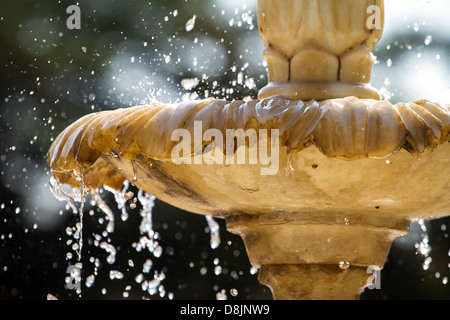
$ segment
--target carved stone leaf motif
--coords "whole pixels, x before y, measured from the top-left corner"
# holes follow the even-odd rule
[[[369,83],[372,66],[375,60],[371,52],[381,36],[384,22],[384,15],[380,14],[380,27],[369,30],[367,26],[368,10],[371,6],[383,7],[383,2],[378,0],[357,1],[349,0],[333,1],[320,1],[288,0],[280,2],[259,0],[258,21],[262,40],[267,48],[263,54],[268,63],[270,81],[278,82],[283,81],[337,81]]]
[[[422,100],[394,105],[386,101],[364,100],[351,97],[347,98],[322,101],[308,101],[294,100],[283,97],[274,98],[257,101],[241,101],[227,102],[220,100],[208,100],[200,102],[188,102],[177,105],[166,105],[155,103],[150,105],[97,113],[83,117],[61,133],[55,141],[48,154],[48,162],[53,171],[62,172],[76,170],[82,167],[90,167],[101,155],[116,152],[119,157],[131,159],[140,155],[159,160],[170,161],[171,150],[177,142],[171,141],[171,134],[175,129],[183,128],[193,132],[194,122],[201,120],[204,132],[210,128],[221,130],[225,136],[226,129],[280,129],[280,146],[287,146],[290,152],[299,152],[306,146],[313,144],[327,156],[351,159],[366,158],[384,158],[404,148],[410,152],[419,155],[427,150],[431,150],[448,140],[450,129],[450,113],[448,107]]]

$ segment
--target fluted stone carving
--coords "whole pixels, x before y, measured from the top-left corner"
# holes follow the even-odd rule
[[[380,98],[377,91],[369,85],[372,66],[375,60],[371,52],[382,34],[384,19],[383,0],[285,0],[281,1],[259,0],[258,15],[258,22],[262,40],[267,48],[263,53],[268,65],[270,84],[260,91],[260,99],[278,94],[300,99],[324,99],[351,96],[376,99]]]

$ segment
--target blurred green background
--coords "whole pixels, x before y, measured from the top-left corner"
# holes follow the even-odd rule
[[[65,257],[73,251],[67,243],[72,237],[66,233],[66,227],[75,225],[78,218],[54,198],[49,189],[49,169],[46,164],[46,153],[52,142],[63,129],[87,113],[147,103],[156,100],[169,103],[195,98],[215,97],[230,100],[257,96],[258,89],[267,84],[266,69],[262,56],[263,47],[257,30],[256,0],[174,0],[134,1],[104,0],[72,2],[63,0],[55,1],[1,0],[0,8],[0,299],[46,299],[48,293],[60,299],[80,299],[79,295],[65,287],[68,265],[76,262]],[[116,231],[107,238],[117,249],[117,260],[112,266],[106,262],[107,253],[96,245],[95,238],[105,227],[98,220],[105,215],[93,207],[87,208],[84,223],[83,276],[97,272],[93,286],[82,285],[82,299],[217,299],[271,299],[269,290],[258,283],[240,238],[227,232],[224,222],[219,219],[221,244],[214,250],[210,245],[210,231],[204,217],[181,211],[157,200],[153,213],[153,226],[163,250],[161,258],[137,251],[132,244],[139,240],[140,209],[130,210],[129,220],[121,221],[119,210],[112,205],[116,215]],[[446,16],[450,8],[447,0],[423,1],[386,0],[386,27],[384,35],[374,52],[379,62],[374,67],[372,83],[394,102],[424,98],[439,102],[450,102],[450,22]],[[412,224],[410,235],[395,241],[381,276],[381,290],[365,290],[361,299],[449,299],[450,253],[449,218],[436,221]],[[157,292],[144,291],[137,278],[147,258],[153,261],[152,271],[144,275],[148,281],[159,275],[165,275]],[[81,30],[69,30],[66,25],[68,5],[77,4],[81,10]],[[110,270],[123,272],[123,279],[111,279]],[[194,79],[195,87],[186,86],[185,79]],[[237,295],[230,294],[232,289],[237,289]]]

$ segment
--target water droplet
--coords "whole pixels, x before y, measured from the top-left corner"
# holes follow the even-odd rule
[[[131,199],[132,197],[133,199],[134,194],[135,193],[131,191],[127,191],[124,195],[124,198],[127,200]]]
[[[132,181],[133,183],[137,182],[138,178],[138,176],[137,171],[138,173],[136,162],[134,161],[132,161],[133,169],[133,177]]]
[[[431,35],[427,35],[425,38],[425,45],[427,45],[427,46],[431,44],[433,39],[432,40],[432,36]]]
[[[200,268],[200,273],[201,275],[205,275],[207,272],[207,267],[203,266],[204,267]]]
[[[258,273],[258,268],[252,266],[250,269],[250,274],[254,275]]]
[[[210,245],[212,249],[214,249],[218,248],[221,242],[220,236],[219,227],[218,223],[216,222],[212,216],[208,215],[205,216],[205,217],[207,221],[209,228],[211,236]]]
[[[195,15],[190,19],[188,20],[185,26],[187,32],[189,32],[193,30],[195,25],[196,17],[196,15]]]
[[[57,300],[59,299],[55,296],[49,293],[48,295],[47,293],[47,300]]]
[[[288,177],[294,177],[295,173],[295,171],[293,167],[292,166],[292,157],[293,157],[291,153],[289,153],[287,158],[287,162],[285,170],[285,175]]]
[[[216,275],[220,275],[222,272],[222,267],[220,266],[216,266],[214,269],[214,274]]]
[[[153,262],[149,259],[147,259],[144,264],[143,267],[143,272],[145,273],[149,273],[153,264]]]
[[[423,264],[422,265],[423,270],[428,270],[432,261],[432,258],[430,257],[426,257]]]
[[[165,63],[169,63],[171,60],[171,59],[170,55],[165,55],[164,58]]]
[[[162,255],[162,251],[163,251],[161,246],[157,246],[153,251],[154,256],[157,258],[161,256]]]
[[[219,300],[227,300],[227,296],[225,292],[225,290],[223,290],[217,293],[216,294],[216,299]]]
[[[234,288],[233,287],[230,291],[230,294],[235,297],[238,295],[238,290]]]
[[[119,271],[115,270],[111,270],[109,275],[111,280],[118,279],[123,279],[123,273]]]
[[[247,78],[245,81],[245,86],[250,89],[254,89],[256,86],[256,85],[253,78]]]
[[[350,267],[350,263],[346,261],[342,261],[340,262],[339,263],[339,268],[343,270],[345,270],[349,268]]]
[[[115,263],[116,253],[117,252],[114,246],[104,241],[100,244],[100,248],[104,249],[109,254],[107,258],[108,265],[109,264],[113,264]]]
[[[199,79],[195,78],[190,78],[192,79],[183,79],[181,82],[181,86],[186,90],[191,90],[197,86],[198,86],[199,82]]]
[[[88,287],[92,287],[95,281],[95,276],[93,275],[91,275],[87,277],[86,280],[86,286]]]

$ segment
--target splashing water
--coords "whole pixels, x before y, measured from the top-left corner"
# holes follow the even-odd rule
[[[429,244],[429,239],[426,226],[423,220],[420,220],[418,223],[421,228],[423,232],[421,241],[415,244],[416,252],[420,254],[424,257],[424,261],[422,265],[423,270],[428,270],[432,261],[432,258],[430,257],[431,247]]]
[[[74,280],[81,282],[82,274],[83,228],[83,213],[87,196],[90,195],[92,199],[90,204],[104,214],[106,219],[99,217],[99,222],[108,221],[105,229],[101,234],[95,234],[93,244],[103,250],[108,254],[106,258],[107,265],[115,265],[118,249],[112,242],[110,236],[114,233],[115,225],[114,212],[103,198],[106,190],[112,194],[123,221],[127,220],[128,215],[127,204],[131,210],[140,206],[141,223],[139,227],[140,239],[132,243],[132,247],[138,252],[148,251],[156,258],[160,258],[163,251],[158,241],[159,235],[153,229],[152,211],[154,206],[155,197],[141,190],[137,191],[137,197],[134,196],[134,192],[128,189],[132,186],[129,181],[125,181],[121,190],[116,190],[105,186],[99,189],[88,191],[84,184],[83,175],[80,180],[81,188],[66,191],[56,178],[52,176],[50,180],[51,190],[58,200],[67,202],[67,209],[71,209],[74,214],[78,214],[78,220],[74,227],[67,227],[66,234],[73,238],[67,241],[78,254],[78,261],[75,268],[70,273],[77,272],[76,276],[72,274],[66,278],[66,284]],[[155,271],[152,278],[146,279],[146,275],[150,274],[153,264],[152,259],[146,259],[142,266],[142,271],[133,279],[141,286],[142,290],[152,295],[157,294],[162,297],[167,294],[162,283],[165,278],[164,272]],[[94,273],[85,278],[85,287],[93,287],[101,263],[99,258],[91,257],[90,261],[95,265]],[[114,269],[109,271],[109,279],[116,281],[126,278],[122,271]],[[124,298],[129,297],[130,286],[122,293]],[[131,267],[135,266],[133,261],[129,259],[127,264]],[[66,257],[69,261],[74,256],[69,252]],[[174,294],[170,292],[166,295],[172,300]],[[76,290],[81,299],[81,289]],[[48,299],[54,299],[53,295],[49,294]],[[104,295],[107,289],[103,288]],[[94,214],[93,209],[89,213]],[[75,203],[80,203],[79,207]]]
[[[59,183],[57,179],[53,176],[51,176],[50,179],[50,189],[53,194],[57,200],[61,201],[66,202],[68,206],[73,210],[71,211],[75,214],[78,213],[78,209],[74,203],[72,202],[81,201],[80,193],[75,190],[71,193],[66,192]]]
[[[441,270],[437,271],[440,266],[439,260],[436,265],[432,265],[434,259],[431,257],[432,247],[430,244],[430,235],[435,234],[429,231],[424,220],[419,220],[418,223],[422,232],[420,241],[415,243],[416,254],[421,255],[424,259],[422,265],[422,270],[429,272],[434,272],[434,277],[440,281],[444,285],[448,285],[448,270]],[[440,228],[444,235],[436,237],[436,239],[448,239],[447,226],[443,223]],[[450,258],[450,249],[447,254]],[[450,263],[448,263],[448,269],[450,269]]]
[[[98,220],[103,231],[93,234],[94,241],[90,241],[88,232],[84,235],[88,244],[92,244],[106,253],[105,257],[90,256],[89,262],[94,265],[94,272],[88,272],[89,267],[84,259],[86,266],[81,265],[81,260],[86,258],[85,253],[90,252],[89,245],[84,250],[81,241],[83,224],[77,221],[75,228],[68,227],[66,232],[71,238],[72,249],[79,253],[79,261],[75,264],[78,268],[74,271],[76,275],[72,274],[66,277],[66,283],[68,284],[75,279],[83,284],[84,289],[103,286],[101,276],[109,281],[120,282],[130,281],[130,272],[136,272],[131,278],[145,294],[152,296],[156,295],[170,299],[174,299],[174,294],[166,291],[163,283],[166,278],[165,272],[157,269],[156,259],[162,256],[163,249],[159,242],[160,237],[153,227],[153,210],[156,198],[142,190],[135,190],[131,182],[125,181],[121,189],[117,190],[106,186],[98,189],[88,191],[83,187],[69,191],[53,176],[50,184],[57,199],[67,202],[67,210],[71,210],[79,220],[83,217],[79,213],[87,210],[81,202],[86,202],[97,210],[89,210],[90,215],[99,214]],[[121,268],[121,255],[123,242],[115,244],[112,237],[116,228],[115,214],[119,213],[124,223],[128,220],[122,218],[130,216],[131,210],[136,210],[140,213],[139,236],[135,241],[130,242],[131,247],[135,252],[152,256],[143,259],[140,266],[134,262],[140,257],[126,260],[129,267],[126,272]],[[205,230],[210,234],[210,248],[214,250],[221,245],[220,226],[213,216],[205,215],[207,226]],[[238,288],[224,289],[214,288],[217,300],[226,300],[230,296],[235,298],[238,294]],[[215,276],[222,276],[228,274],[228,269],[220,265],[220,260],[215,258],[213,271]],[[130,298],[131,285],[127,282],[122,293],[122,299]],[[201,274],[205,274],[207,269],[205,265],[200,269]],[[252,267],[250,274],[255,275],[258,270]],[[102,294],[113,293],[103,287]],[[57,299],[54,295],[49,294],[47,299]],[[238,273],[233,271],[231,277],[237,277]],[[67,260],[72,260],[72,256],[68,254]],[[78,290],[79,298],[81,298],[81,290]],[[111,206],[110,199],[115,199]],[[90,195],[90,201],[85,200]],[[226,245],[231,245],[229,240]],[[125,248],[130,255],[130,250]]]
[[[109,207],[103,200],[98,190],[93,190],[95,191],[91,191],[91,195],[93,196],[95,203],[100,210],[105,213],[106,216],[109,221],[107,225],[106,230],[109,234],[114,232],[114,216],[113,212]]]
[[[118,191],[111,188],[107,186],[104,186],[105,189],[113,194],[117,205],[118,209],[121,210],[121,217],[124,222],[128,217],[128,214],[126,210],[126,202],[133,197],[134,194],[130,191],[127,191],[129,187],[129,182],[125,181],[123,185],[122,191]]]
[[[141,214],[142,220],[140,227],[141,237],[139,243],[135,243],[134,245],[137,251],[147,248],[156,258],[160,257],[162,253],[162,248],[157,240],[159,237],[158,233],[155,233],[153,229],[152,210],[153,210],[155,197],[146,193],[139,189],[138,195],[138,199],[142,206]]]
[[[210,245],[212,249],[214,249],[218,248],[221,242],[219,228],[219,224],[215,221],[213,217],[209,215],[206,215],[205,217],[209,227],[211,236]]]
[[[185,26],[186,31],[189,32],[193,30],[195,26],[196,19],[196,15],[195,15],[190,19],[188,20]]]
[[[292,166],[292,157],[293,157],[292,153],[289,153],[287,157],[287,163],[285,169],[285,176],[290,178],[294,177],[295,173],[295,171],[293,167]]]
[[[57,199],[61,201],[65,201],[72,210],[73,214],[79,214],[79,220],[76,224],[74,228],[70,228],[66,229],[66,233],[70,236],[73,235],[74,240],[76,240],[72,247],[77,252],[78,256],[78,261],[81,262],[81,257],[83,242],[83,236],[82,232],[83,226],[83,214],[85,202],[86,202],[87,190],[84,183],[84,175],[81,175],[78,179],[81,185],[81,189],[74,189],[69,193],[64,190],[55,177],[51,176],[50,181],[50,188],[53,194]],[[73,202],[79,202],[80,204],[79,209]],[[71,244],[73,240],[69,240],[69,244]],[[67,256],[71,259],[71,253]]]

